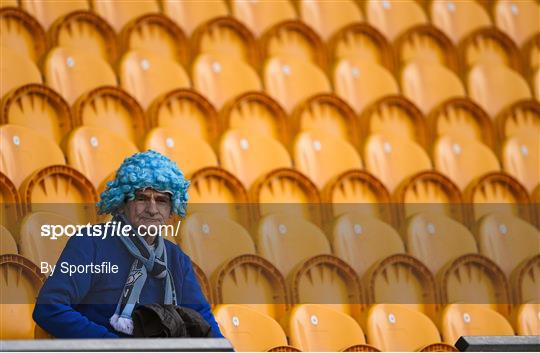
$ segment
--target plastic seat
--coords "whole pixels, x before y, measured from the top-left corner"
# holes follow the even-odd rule
[[[177,88],[186,88],[190,86],[190,81],[188,76],[183,67],[176,62],[170,59],[146,50],[132,50],[123,56],[120,63],[119,76],[122,87],[136,99],[141,105],[143,109],[147,109],[154,99],[163,94]]]
[[[296,138],[294,144],[294,159],[296,168],[310,178],[321,190],[329,180],[343,172],[352,169],[360,169],[362,166],[362,162],[357,152],[353,146],[347,142],[337,137],[331,135],[321,130],[301,132]]]
[[[510,279],[510,285],[512,289],[512,292],[515,303],[538,303],[540,300],[540,296],[538,291],[538,287],[540,282],[539,272],[540,264],[540,255],[536,254],[523,261],[513,270]]]
[[[300,59],[288,57],[275,57],[268,60],[264,68],[264,83],[266,91],[281,104],[288,113],[291,113],[296,106],[305,99],[317,93],[329,93],[331,89],[330,83],[322,70],[313,64],[304,61]]]
[[[17,53],[26,56],[36,63],[41,57],[46,49],[46,42],[45,31],[37,21],[25,12],[16,8],[11,7],[0,9],[0,43],[5,47],[9,48]]]
[[[9,230],[2,225],[0,223],[0,255],[9,254],[18,254],[17,244],[16,244],[15,240]]]
[[[514,332],[511,326],[502,315],[497,312],[482,305],[476,304],[453,304],[447,306],[442,313],[441,326],[441,332],[445,342],[453,344],[462,336],[513,336]]]
[[[463,255],[477,252],[477,247],[474,237],[464,225],[446,216],[432,212],[419,213],[407,219],[404,230],[404,234],[408,252],[421,261],[429,268],[432,273],[437,274],[440,269],[450,261],[458,258]]]
[[[265,173],[277,168],[287,167],[291,167],[292,163],[289,155],[286,149],[277,141],[266,136],[242,130],[228,130],[222,137],[220,147],[220,160],[222,167],[229,171],[238,177],[248,189],[256,179]]]
[[[412,141],[405,140],[392,135],[375,134],[370,136],[366,142],[364,149],[364,160],[366,165],[366,169],[382,181],[390,192],[393,192],[402,180],[420,171],[428,170],[432,169],[431,162],[425,151],[417,144]]]
[[[60,145],[63,138],[72,128],[73,124],[71,116],[70,108],[65,100],[57,93],[53,90],[45,86],[38,84],[30,84],[11,91],[4,98],[0,104],[0,108],[3,113],[0,119],[1,124],[11,124],[24,126],[29,128],[46,136]]]
[[[146,137],[144,146],[145,150],[152,149],[161,153],[177,163],[178,167],[182,170],[185,175],[190,175],[194,172],[204,167],[213,166],[217,166],[218,162],[215,154],[211,147],[204,141],[185,132],[169,128],[160,128],[159,127],[151,130]]]
[[[531,194],[536,185],[540,184],[540,142],[537,135],[532,132],[532,134],[512,137],[504,142],[502,149],[502,162],[504,170],[514,177],[527,188]]]
[[[529,0],[522,1],[508,0],[500,0],[494,5],[493,14],[494,12],[495,23],[500,29],[509,34],[516,43],[520,46],[535,33],[538,32],[538,25],[540,22],[540,7],[535,1]]]
[[[434,165],[436,169],[447,176],[463,191],[470,182],[486,173],[500,170],[499,162],[493,152],[486,146],[476,140],[463,137],[453,136],[445,136],[437,140],[434,147],[433,154]]]
[[[160,12],[158,2],[153,0],[145,1],[137,1],[131,0],[118,2],[113,0],[91,0],[91,4],[94,11],[108,22],[118,34],[126,24],[131,20],[147,13],[156,13]]]
[[[501,64],[493,64],[481,63],[472,68],[469,72],[467,80],[469,96],[474,100],[494,118],[502,110],[518,100],[531,98],[532,96],[526,81],[516,72]]]
[[[455,43],[457,43],[471,32],[482,27],[486,27],[491,25],[491,21],[488,13],[484,7],[475,1],[436,0],[431,3],[430,11],[432,23],[441,30]]]
[[[263,88],[258,76],[254,69],[240,59],[231,59],[221,55],[211,55],[205,54],[197,57],[194,62],[192,75],[193,79],[194,88],[206,96],[211,103],[219,110],[229,100],[243,93],[250,91],[259,91]]]
[[[71,106],[80,95],[100,86],[116,86],[117,82],[116,77],[114,72],[107,62],[99,56],[90,54],[88,52],[71,47],[67,48],[58,47],[49,51],[44,64],[44,76],[48,86],[54,89],[64,97]]]
[[[392,74],[383,67],[371,61],[355,59],[341,59],[334,70],[334,83],[336,94],[343,98],[357,113],[362,112],[364,108],[378,99],[388,95],[398,94],[399,90],[398,86]]]
[[[353,1],[341,1],[337,4],[330,2],[317,2],[302,0],[298,5],[300,16],[304,22],[316,30],[319,35],[325,40],[331,37],[335,32],[349,24],[363,21],[363,16],[358,5]]]
[[[438,105],[451,98],[461,97],[465,97],[465,89],[458,76],[447,68],[437,63],[421,61],[413,61],[406,65],[401,74],[401,85],[403,94],[414,103],[426,114]]]
[[[75,168],[87,177],[97,189],[112,172],[117,170],[125,158],[130,156],[137,152],[136,146],[121,136],[99,128],[82,126],[74,129],[68,137],[66,144],[66,155],[69,165]]]
[[[382,1],[370,0],[365,5],[365,9],[368,22],[380,31],[391,41],[412,26],[428,22],[427,17],[422,8],[416,1],[410,1],[412,0],[394,2],[386,0]]]
[[[80,51],[82,50],[90,52],[103,58],[111,64],[114,64],[117,58],[119,50],[117,46],[116,34],[114,30],[103,18],[88,10],[78,10],[80,11],[71,12],[63,16],[54,23],[49,30],[49,45],[63,47],[73,47]]]
[[[518,307],[517,310],[515,322],[516,322],[514,327],[516,331],[517,335],[521,335],[525,336],[532,335],[540,335],[540,320],[539,316],[540,308],[540,304],[534,304],[523,304]]]
[[[18,224],[22,215],[22,211],[20,197],[17,188],[9,178],[4,173],[0,172],[0,207],[1,211],[4,216],[0,218],[0,224],[13,234],[18,230]]]
[[[370,344],[384,351],[457,351],[454,347],[441,345],[441,337],[437,328],[430,318],[420,312],[411,309],[404,305],[394,304],[378,304],[371,307],[367,315],[367,324],[366,335]],[[430,346],[437,349],[430,350]]]
[[[230,341],[236,351],[258,351],[262,352],[271,350],[275,351],[288,345],[286,336],[281,327],[274,319],[255,310],[245,305],[226,304],[216,307],[214,314],[222,332]]]
[[[245,24],[256,36],[260,36],[268,29],[279,22],[296,18],[296,13],[293,4],[288,1],[268,1],[247,2],[239,0],[233,0],[231,3],[231,9],[233,16]]]
[[[509,138],[516,136],[531,135],[540,134],[540,102],[533,99],[529,100],[519,101],[500,113],[497,117],[495,124],[499,141],[503,141]]]
[[[0,97],[2,97],[11,90],[30,83],[42,83],[41,74],[35,64],[31,60],[31,59],[17,52],[2,45],[0,48]]]
[[[21,8],[38,20],[46,31],[50,27],[55,20],[68,13],[78,10],[89,10],[90,8],[87,0],[78,0],[62,2],[51,2],[36,0],[21,0],[20,3]]]
[[[212,1],[205,1],[201,2],[195,1],[162,0],[163,12],[179,25],[188,36],[191,35],[196,28],[203,23],[213,18],[224,16],[228,16],[228,10],[225,1],[220,0]]]
[[[53,141],[42,135],[26,127],[14,125],[4,125],[0,127],[1,155],[0,171],[12,180],[15,186],[19,187],[28,176],[35,171],[46,166],[65,163],[64,156],[59,147]]]
[[[511,272],[526,259],[540,252],[540,232],[532,225],[511,214],[502,213],[493,213],[482,217],[477,225],[477,235],[480,251],[483,254],[494,261],[504,272],[509,279]]]

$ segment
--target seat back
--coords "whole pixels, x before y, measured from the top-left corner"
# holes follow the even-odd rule
[[[246,1],[233,0],[235,1],[231,1],[231,10],[233,15],[242,22],[257,36],[261,36],[264,32],[275,24],[287,20],[296,18],[296,13],[293,4],[288,1],[282,1],[278,2],[272,1],[244,2]]]
[[[51,26],[54,21],[64,15],[77,10],[89,10],[89,5],[87,0],[77,0],[66,2],[53,3],[51,2],[35,0],[21,0],[20,3],[21,8],[38,20],[46,30]]]
[[[158,3],[154,0],[146,1],[126,0],[128,1],[100,0],[91,0],[92,9],[99,15],[105,19],[114,29],[118,34],[128,22],[146,13],[156,13],[160,12]]]
[[[520,46],[535,33],[537,32],[535,29],[540,21],[540,7],[535,1],[529,0],[516,2],[508,0],[501,0],[496,3],[493,10],[495,19],[496,26],[510,35],[515,42]]]
[[[304,0],[299,2],[299,10],[300,16],[304,22],[310,26],[325,40],[329,39],[335,32],[349,24],[356,22],[360,22],[363,20],[363,16],[357,3],[349,0],[340,2],[339,5],[331,2],[318,2],[306,1]]]
[[[538,317],[540,310],[540,304],[523,304],[518,307],[518,312],[516,315],[516,325],[515,327],[517,335],[540,335],[540,321]]]
[[[432,23],[446,34],[456,44],[467,35],[477,29],[483,27],[491,26],[491,21],[489,15],[484,7],[476,2],[470,1],[460,1],[456,2],[451,0],[434,0],[430,8]]]
[[[26,57],[35,62],[39,60],[45,51],[46,47],[46,42],[45,31],[38,22],[34,18],[18,8],[9,7],[0,9],[0,43],[4,46]]]
[[[515,136],[505,141],[503,146],[502,159],[504,170],[514,177],[531,192],[540,182],[540,141],[533,131],[530,135]]]
[[[2,97],[11,90],[30,83],[42,83],[41,73],[31,59],[10,48],[6,47],[2,44],[0,47],[0,97]]]
[[[411,0],[394,2],[388,1],[369,0],[365,5],[365,9],[368,22],[380,31],[391,41],[392,41],[402,33],[414,25],[420,24],[428,22],[427,17],[422,8],[417,2]]]
[[[200,25],[210,19],[222,16],[227,16],[228,10],[225,1],[220,0],[208,2],[208,1],[199,2],[195,1],[162,0],[163,12],[180,26],[188,36]]]

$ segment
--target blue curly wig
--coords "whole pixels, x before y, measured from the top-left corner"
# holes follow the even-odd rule
[[[117,172],[114,180],[107,183],[107,187],[100,195],[101,199],[97,205],[99,214],[113,214],[117,213],[126,200],[130,200],[134,199],[136,191],[140,189],[149,188],[162,192],[166,191],[171,193],[172,211],[182,217],[185,216],[188,198],[187,191],[191,181],[185,179],[183,172],[179,169],[175,163],[165,156],[153,150],[135,154],[125,159]]]

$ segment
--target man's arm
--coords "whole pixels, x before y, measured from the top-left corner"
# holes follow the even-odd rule
[[[48,277],[39,294],[33,314],[34,321],[43,329],[55,337],[60,338],[113,338],[118,336],[108,331],[106,327],[96,324],[74,309],[73,306],[79,304],[88,292],[91,286],[91,274],[85,273],[77,273],[72,275],[61,273],[60,264],[65,261],[71,265],[88,265],[94,260],[95,252],[95,245],[93,240],[86,235],[72,237],[67,243],[60,257],[53,275]]]

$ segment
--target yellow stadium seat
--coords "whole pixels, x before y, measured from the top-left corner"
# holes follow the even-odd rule
[[[439,171],[447,176],[463,191],[470,182],[486,173],[500,170],[499,162],[493,152],[487,146],[476,140],[458,136],[443,136],[436,141],[433,152],[433,157],[435,168]]]
[[[144,149],[151,149],[161,153],[177,163],[178,167],[182,170],[185,175],[190,175],[194,172],[204,167],[213,166],[217,166],[218,163],[216,155],[212,149],[205,141],[191,135],[187,132],[180,131],[169,128],[162,128],[158,127],[151,130],[147,135],[145,140]]]
[[[106,86],[108,87],[100,87],[83,94],[73,105],[72,110],[74,125],[79,125],[88,126],[106,129],[116,134],[124,136],[136,145],[141,145],[146,127],[146,120],[142,109],[135,99],[124,91],[116,87]]]
[[[157,127],[172,128],[184,131],[188,131],[192,136],[200,138],[211,143],[216,139],[219,133],[218,118],[218,113],[212,105],[207,99],[195,91],[188,89],[176,89],[154,100],[153,104],[149,108],[146,115],[149,127]]]
[[[264,83],[266,91],[282,105],[288,113],[291,113],[296,106],[305,99],[317,93],[329,93],[331,89],[330,83],[322,70],[313,64],[297,58],[287,57],[275,57],[268,60],[263,71]]]
[[[522,335],[526,336],[531,335],[540,335],[540,304],[523,304],[518,307],[517,310],[515,322],[516,322],[514,327],[517,335]]]
[[[493,12],[494,12],[495,23],[500,29],[509,34],[516,43],[520,46],[534,34],[538,32],[538,26],[540,22],[540,7],[537,2],[530,0],[523,0],[519,1],[511,0],[498,0],[494,6]]]
[[[502,162],[504,170],[514,177],[527,188],[528,191],[532,193],[533,189],[540,183],[540,142],[537,135],[532,132],[532,134],[513,137],[505,141],[502,148]]]
[[[540,254],[536,254],[526,259],[513,270],[510,279],[510,283],[512,290],[515,303],[536,303],[540,302],[540,294],[538,290],[540,282],[540,276],[538,275],[540,272]]]
[[[454,344],[462,336],[513,336],[514,332],[511,326],[501,314],[480,304],[451,304],[446,307],[442,313],[441,326],[441,331],[444,341],[450,344]]]
[[[12,91],[6,95],[0,104],[1,115],[0,120],[1,124],[11,124],[24,126],[29,128],[46,136],[60,145],[66,134],[72,129],[73,125],[70,109],[65,100],[57,93],[53,90],[43,85],[37,84],[28,84]]]
[[[336,94],[343,98],[357,113],[361,113],[365,107],[382,97],[399,93],[399,88],[392,74],[383,67],[371,61],[355,59],[341,59],[334,70],[334,85]]]
[[[190,85],[189,77],[182,66],[170,58],[164,57],[148,50],[132,50],[123,56],[120,63],[119,76],[122,87],[136,99],[141,105],[143,109],[147,109],[154,99],[163,94],[177,88],[188,88]]]
[[[291,167],[292,163],[289,155],[287,151],[278,141],[263,135],[244,130],[230,130],[225,132],[221,139],[220,150],[220,158],[221,166],[235,175],[242,181],[246,188],[250,187],[256,179],[265,173],[277,168],[287,167]]]
[[[192,54],[215,54],[243,60],[256,68],[259,59],[255,37],[247,27],[231,16],[225,16],[212,19],[200,25],[191,37],[192,49]]]
[[[50,139],[26,127],[14,125],[2,125],[0,128],[0,140],[1,146],[0,151],[1,160],[0,167],[0,171],[12,180],[15,186],[19,187],[27,177],[35,171],[46,166],[65,163],[64,156],[60,148]]]
[[[474,66],[468,73],[467,82],[469,96],[490,114],[493,118],[502,110],[518,100],[531,98],[531,92],[526,82],[518,73],[507,67],[501,64],[495,64],[481,63]]]
[[[351,265],[358,275],[361,278],[370,267],[378,261],[395,254],[404,253],[405,249],[402,241],[398,233],[389,225],[370,215],[363,214],[357,211],[341,214],[333,223],[331,237],[332,248],[335,255]]]
[[[348,0],[337,3],[332,2],[301,0],[298,5],[300,16],[304,22],[316,30],[319,35],[325,40],[329,39],[333,34],[342,28],[352,23],[363,21],[363,17],[358,4],[354,1]]]
[[[44,275],[40,273],[40,269],[34,264],[22,256],[11,254],[0,255],[1,280],[0,287],[2,294],[2,304],[0,304],[0,337],[2,340],[13,339],[33,339],[34,335],[35,323],[32,318],[32,314],[34,307],[35,299],[45,279]]]
[[[294,159],[296,168],[307,176],[316,184],[319,189],[322,189],[330,179],[345,171],[352,169],[360,169],[362,166],[362,162],[358,153],[351,144],[322,130],[301,132],[296,138],[294,144]]]
[[[194,88],[203,94],[219,111],[227,101],[243,93],[250,91],[260,91],[263,87],[255,70],[242,60],[226,57],[222,55],[211,55],[205,54],[197,57],[193,64],[192,76]]]
[[[0,45],[0,97],[2,97],[11,90],[30,83],[42,83],[41,74],[36,65],[31,60],[31,59],[11,49]]]
[[[63,96],[70,105],[73,104],[78,97],[92,89],[105,85],[116,86],[117,84],[115,73],[106,61],[100,57],[94,54],[90,54],[86,51],[71,47],[58,47],[51,50],[48,54],[44,64],[44,75],[47,85],[54,89]]]
[[[163,0],[162,2],[163,12],[180,26],[189,37],[197,27],[208,20],[214,18],[228,15],[228,11],[226,2],[221,0],[211,1],[189,1]]]
[[[70,12],[54,23],[49,30],[48,34],[50,47],[72,47],[81,50],[87,51],[99,56],[106,60],[111,64],[114,64],[118,55],[118,51],[116,35],[113,28],[101,17],[90,11],[80,10],[81,11]]]
[[[505,273],[508,279],[510,278],[511,272],[521,263],[526,259],[540,252],[540,232],[532,225],[511,214],[499,212],[501,213],[492,213],[481,218],[477,226],[477,235],[480,251],[483,254],[494,261]]]
[[[137,152],[136,146],[121,136],[103,129],[94,127],[81,126],[73,130],[68,137],[65,150],[68,164],[76,169],[86,176],[92,183],[97,188],[112,172],[117,170],[125,158],[130,156]]]
[[[15,240],[9,230],[2,225],[0,223],[0,255],[9,254],[18,254],[17,244],[16,244]]]
[[[477,247],[474,237],[464,225],[444,215],[438,214],[434,212],[425,212],[416,214],[407,219],[403,233],[404,233],[407,249],[409,253],[421,261],[429,268],[432,273],[437,274],[440,269],[450,261],[454,260],[463,255],[477,252]]]
[[[453,347],[441,343],[441,337],[435,324],[424,314],[415,310],[412,310],[405,305],[395,304],[377,304],[370,308],[367,318],[367,326],[366,333],[369,343],[374,346],[383,351],[423,351],[427,352],[438,351],[458,351]]]
[[[432,23],[446,34],[454,43],[458,43],[462,39],[470,33],[482,27],[486,27],[491,25],[490,15],[482,5],[475,1],[436,0],[431,3],[430,11]]]
[[[14,51],[31,59],[32,61],[37,62],[46,50],[46,41],[45,32],[39,23],[32,17],[25,12],[16,8],[10,7],[0,9],[0,43],[5,47],[9,48]]]
[[[458,76],[450,70],[438,63],[422,61],[411,61],[406,65],[401,74],[401,85],[403,94],[420,108],[424,114],[428,114],[435,107],[448,99],[465,96],[465,89]]]
[[[368,22],[380,31],[391,41],[398,37],[402,33],[414,25],[427,23],[428,19],[422,8],[417,2],[412,0],[394,1],[385,0],[381,1],[377,0],[368,0],[365,5],[367,18]]]
[[[146,13],[156,13],[160,12],[158,2],[154,0],[139,1],[133,0],[116,1],[112,0],[90,0],[91,4],[94,11],[108,22],[118,34],[128,22]]]
[[[0,171],[0,210],[4,216],[0,218],[0,224],[13,234],[18,230],[18,223],[23,213],[22,212],[21,204],[19,194],[17,188],[9,178],[5,174]]]
[[[363,331],[359,325],[349,316],[336,310],[324,305],[310,304],[302,304],[294,307],[291,312],[287,322],[288,334],[292,346],[296,347],[303,351],[359,351],[368,352],[377,350],[365,344],[366,343]]]
[[[402,180],[417,172],[432,169],[431,162],[425,151],[415,142],[406,140],[389,134],[376,134],[369,137],[365,144],[364,151],[364,160],[366,165],[366,169],[383,182],[390,192],[393,192]]]
[[[288,345],[286,336],[281,327],[274,319],[255,310],[245,305],[226,304],[218,306],[214,311],[215,318],[219,324],[224,336],[228,338],[236,351],[258,351],[262,352],[271,350],[282,349]]]
[[[499,114],[496,119],[495,124],[499,141],[503,141],[516,136],[531,135],[540,134],[540,102],[533,99],[529,100],[523,100],[511,105],[511,106]]]
[[[37,19],[46,30],[52,25],[54,21],[64,15],[77,10],[87,10],[91,9],[87,0],[80,0],[55,2],[35,0],[20,0],[20,4],[21,8]]]
[[[242,22],[257,36],[261,36],[267,29],[280,22],[283,21],[296,18],[296,13],[293,4],[287,0],[281,1],[264,0],[255,2],[248,2],[240,0],[234,0],[230,2],[231,9],[233,16]]]

